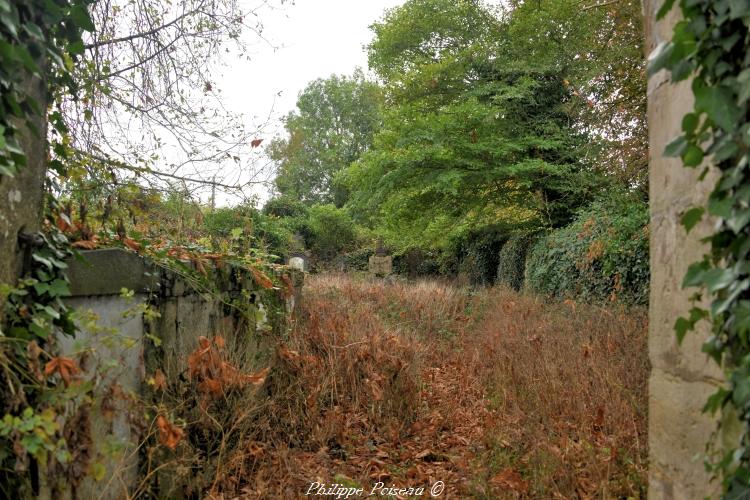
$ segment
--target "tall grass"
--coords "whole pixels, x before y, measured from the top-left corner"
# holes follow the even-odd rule
[[[250,498],[301,498],[312,481],[371,487],[377,480],[401,486],[428,486],[437,479],[446,482],[446,498],[645,498],[647,444],[646,433],[647,384],[646,315],[643,309],[589,306],[568,301],[560,303],[501,289],[471,291],[436,281],[399,282],[359,279],[343,275],[318,275],[306,281],[301,307],[288,339],[278,346],[274,366],[253,399],[243,399],[243,406],[229,409],[247,417],[241,439],[227,449],[208,491],[214,496],[237,494]]]

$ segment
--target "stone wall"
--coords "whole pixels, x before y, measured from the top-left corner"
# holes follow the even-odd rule
[[[700,259],[706,249],[699,240],[711,232],[711,221],[705,221],[687,235],[679,220],[683,212],[696,205],[703,205],[715,181],[715,176],[709,175],[702,183],[697,179],[702,170],[682,168],[680,159],[663,157],[664,147],[680,133],[682,116],[693,107],[692,95],[688,82],[672,85],[665,70],[650,77],[648,84],[648,112],[650,155],[650,201],[651,223],[650,230],[651,268],[649,351],[652,368],[649,386],[649,499],[694,499],[717,496],[717,482],[709,483],[710,476],[705,470],[702,459],[706,445],[716,427],[716,422],[701,412],[708,396],[714,392],[723,377],[720,369],[701,352],[701,343],[707,336],[707,324],[703,323],[697,332],[688,333],[682,345],[678,347],[673,327],[676,319],[690,308],[689,297],[696,290],[682,290],[681,282],[689,264]],[[670,39],[672,28],[677,19],[678,9],[674,9],[664,20],[656,22],[656,13],[661,4],[661,0],[646,0],[644,4],[647,39],[646,53],[650,53],[661,41]]]
[[[287,317],[293,307],[302,284],[303,273],[287,270],[295,287],[295,293],[289,297],[280,290],[259,288],[251,279],[241,279],[230,269],[214,270],[211,279],[219,293],[202,293],[178,274],[157,266],[131,252],[117,249],[84,252],[87,262],[72,261],[68,274],[72,285],[72,296],[66,301],[81,314],[82,331],[75,339],[60,337],[62,353],[67,354],[90,352],[82,366],[84,373],[97,375],[96,403],[89,413],[86,425],[91,436],[92,448],[89,453],[86,476],[75,484],[47,484],[46,497],[115,499],[128,498],[139,478],[139,457],[137,446],[145,429],[142,408],[130,403],[148,392],[148,380],[159,368],[169,381],[185,376],[188,355],[196,349],[199,337],[221,335],[231,347],[246,356],[244,367],[268,367],[277,339],[285,333]],[[93,463],[107,471],[96,480],[91,473]],[[241,300],[246,314],[240,314],[230,303]],[[99,319],[89,322],[87,310]]]

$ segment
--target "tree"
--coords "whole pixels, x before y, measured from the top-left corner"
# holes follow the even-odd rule
[[[257,130],[246,126],[242,117],[224,107],[215,74],[221,63],[221,56],[231,49],[244,54],[243,32],[250,31],[260,35],[262,28],[258,12],[268,1],[258,0],[257,6],[244,6],[237,0],[179,0],[175,2],[156,0],[99,0],[88,7],[96,29],[73,49],[83,59],[74,76],[80,90],[78,97],[64,100],[59,115],[69,131],[60,141],[70,157],[65,177],[72,182],[92,181],[109,191],[123,182],[148,181],[164,187],[166,181],[192,187],[207,185],[240,192],[244,186],[256,182],[257,167],[250,153]]]
[[[505,32],[506,44],[512,51],[512,59],[525,67],[556,68],[570,87],[572,96],[567,106],[578,127],[588,132],[589,139],[583,152],[596,168],[630,189],[637,188],[645,198],[648,191],[648,129],[646,117],[646,86],[643,25],[641,2],[636,0],[618,0],[605,2],[569,0],[546,0],[542,2],[512,2],[506,15],[510,21]]]
[[[569,221],[577,207],[589,200],[599,180],[582,165],[578,150],[586,137],[575,128],[566,107],[572,97],[559,68],[516,64],[507,37],[509,18],[497,15],[473,0],[412,0],[391,11],[373,27],[376,36],[369,48],[370,64],[384,81],[390,107],[385,114],[383,129],[376,135],[373,148],[347,170],[345,177],[352,192],[351,208],[358,216],[388,232],[396,245],[441,245],[458,232],[489,225],[504,226],[510,231],[521,228],[556,227]]]
[[[312,82],[302,91],[297,101],[297,111],[290,113],[283,122],[289,137],[273,141],[268,148],[269,156],[279,164],[274,186],[280,195],[298,199],[309,205],[331,203],[340,206],[346,201],[347,193],[343,186],[335,182],[336,174],[361,156],[371,146],[372,138],[380,123],[381,91],[375,83],[367,81],[361,71],[357,69],[351,77],[334,75],[326,79],[319,79]]]

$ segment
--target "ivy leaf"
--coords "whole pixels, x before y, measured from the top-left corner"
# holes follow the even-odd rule
[[[684,338],[688,331],[692,330],[694,326],[689,320],[683,317],[679,317],[675,322],[674,329],[676,333],[678,344],[681,345]]]
[[[657,13],[656,19],[659,20],[663,18],[672,8],[674,4],[675,0],[665,0],[661,7],[659,9]]]
[[[72,7],[70,13],[70,17],[75,24],[80,28],[87,31],[92,32],[96,29],[85,6],[79,4]]]
[[[727,390],[723,388],[719,388],[714,394],[709,397],[702,411],[705,413],[715,414],[717,410],[723,407],[729,399],[731,393]]]
[[[676,157],[681,156],[689,144],[684,136],[679,136],[670,142],[665,148],[664,155],[668,157]]]
[[[695,130],[699,122],[699,115],[696,113],[688,113],[683,117],[682,122],[682,129],[685,134],[692,134]]]
[[[729,0],[730,10],[730,18],[733,19],[744,18],[742,17],[750,16],[750,3],[746,0]]]
[[[703,160],[704,156],[703,150],[699,147],[694,144],[689,144],[686,149],[682,156],[684,166],[689,167],[695,167],[701,164]]]
[[[706,272],[709,268],[708,262],[702,261],[690,265],[683,280],[682,287],[685,288],[695,286],[700,286],[703,282],[703,277]]]
[[[714,293],[727,287],[735,280],[736,274],[732,269],[726,269],[716,268],[705,272],[703,276],[703,281],[709,293]]]
[[[685,228],[688,233],[701,220],[705,211],[704,207],[694,207],[684,213],[681,219],[681,223]]]
[[[706,86],[701,84],[693,85],[693,90],[695,94],[696,108],[707,113],[710,119],[727,132],[731,132],[734,128],[741,115],[741,111],[737,106],[734,100],[731,90],[724,86]]]
[[[648,58],[648,75],[649,77],[655,74],[661,70],[667,67],[671,59],[672,53],[674,49],[674,44],[666,42],[661,42],[651,53]]]

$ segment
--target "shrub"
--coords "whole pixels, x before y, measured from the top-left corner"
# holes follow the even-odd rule
[[[330,261],[339,253],[351,249],[354,245],[356,238],[356,226],[349,214],[343,209],[338,208],[331,204],[325,205],[316,205],[310,208],[306,225],[305,241],[316,258],[326,262]]]
[[[629,303],[645,304],[648,298],[649,270],[648,226],[648,208],[646,203],[627,194],[616,192],[598,200],[581,212],[569,226],[551,232],[538,240],[531,250],[527,263],[527,282],[530,290],[559,297],[576,297],[586,300],[598,301],[619,299]]]
[[[455,246],[458,259],[458,272],[467,276],[469,281],[472,285],[491,285],[495,282],[497,275],[499,253],[501,248],[508,238],[506,233],[490,228],[469,233],[461,238]]]
[[[398,274],[414,277],[436,276],[441,274],[441,263],[439,253],[434,251],[427,251],[417,248],[412,248],[400,254],[394,256],[393,263],[394,272]]]
[[[500,251],[498,256],[497,283],[510,287],[514,290],[519,291],[523,288],[527,254],[535,239],[534,235],[525,235],[511,237],[503,246]]]
[[[374,250],[371,248],[361,248],[344,254],[344,264],[347,271],[368,271],[369,257],[374,254]]]

